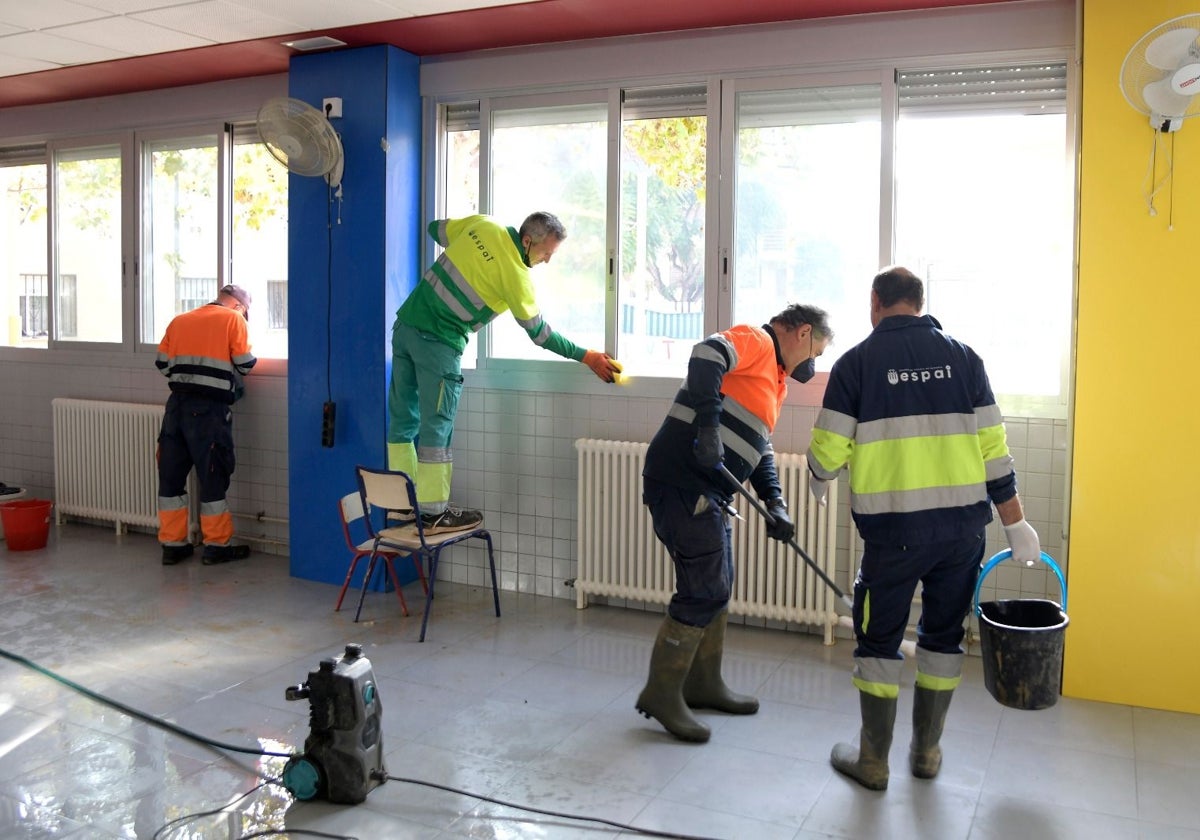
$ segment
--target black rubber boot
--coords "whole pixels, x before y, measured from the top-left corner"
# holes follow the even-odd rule
[[[721,669],[728,611],[722,610],[704,630],[689,672],[683,686],[683,696],[687,705],[694,709],[711,709],[731,714],[746,715],[755,714],[760,707],[757,697],[732,692],[722,679]]]
[[[646,717],[656,719],[673,735],[681,740],[693,742],[706,742],[710,736],[709,728],[694,718],[683,699],[682,687],[705,629],[682,624],[667,616],[660,627],[651,657],[648,681],[637,700],[636,709]]]
[[[194,552],[194,546],[190,543],[185,543],[181,545],[162,545],[162,565],[174,565],[192,556]]]
[[[913,737],[910,745],[909,760],[912,775],[922,779],[933,779],[938,774],[942,759],[942,752],[939,743],[954,690],[935,690],[916,686],[913,713]]]
[[[889,778],[888,755],[892,740],[897,704],[896,698],[883,698],[860,691],[860,706],[862,722],[859,748],[845,743],[838,743],[831,752],[831,763],[836,770],[850,777],[868,789],[880,791],[886,790]]]
[[[202,565],[216,565],[247,558],[250,554],[250,549],[248,545],[232,544],[222,545],[206,544],[203,549],[202,558]]]

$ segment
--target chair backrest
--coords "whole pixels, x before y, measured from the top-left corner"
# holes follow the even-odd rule
[[[371,508],[379,508],[385,511],[394,511],[407,509],[418,510],[415,486],[409,475],[401,471],[380,470],[358,465],[356,469],[360,491],[361,506],[366,514],[366,522],[371,528],[371,518],[369,514]]]
[[[360,491],[355,491],[342,497],[339,502],[339,511],[345,540],[350,550],[358,550],[351,533],[350,526],[354,522],[364,518],[365,512]]]

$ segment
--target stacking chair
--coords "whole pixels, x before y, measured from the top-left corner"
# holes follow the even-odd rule
[[[419,563],[428,561],[426,599],[419,641],[424,641],[436,583],[438,558],[444,548],[471,539],[481,539],[486,541],[496,617],[500,617],[500,609],[492,540],[489,532],[482,528],[433,534],[426,534],[420,515],[400,526],[375,529],[372,510],[395,511],[405,509],[418,510],[415,486],[412,479],[405,472],[374,469],[359,465],[356,469],[365,523],[370,533],[371,552],[354,621],[359,620],[366,592],[366,582],[370,579],[377,557],[391,551],[395,556],[410,555]]]
[[[356,542],[352,534],[353,523],[365,519],[366,515],[360,491],[356,491],[343,496],[339,502],[339,511],[345,542],[352,555],[349,567],[335,606],[335,611],[340,611],[347,590],[359,561],[363,557],[370,557],[375,547],[374,535],[371,528],[364,523],[364,529],[368,538],[361,542]],[[401,604],[403,614],[407,617],[410,613],[395,571],[394,560],[404,555],[393,550],[379,550],[376,554],[384,559],[386,571],[391,580]],[[420,557],[414,554],[412,558],[424,592],[429,591]],[[364,580],[364,586],[368,584],[371,572],[370,568]]]

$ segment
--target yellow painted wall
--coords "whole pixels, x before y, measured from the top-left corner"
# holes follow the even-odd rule
[[[1173,231],[1168,229],[1172,195],[1168,187],[1156,197],[1157,216],[1149,215],[1143,194],[1153,135],[1147,121],[1126,102],[1117,83],[1126,52],[1152,27],[1180,15],[1200,13],[1196,0],[1083,0],[1078,331],[1070,524],[1068,628],[1064,664],[1064,695],[1200,714],[1200,454],[1200,116],[1188,121],[1174,137]],[[1166,173],[1161,153],[1158,175]]]

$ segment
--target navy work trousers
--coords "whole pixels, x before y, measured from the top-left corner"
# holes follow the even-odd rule
[[[182,392],[172,392],[167,402],[158,441],[159,445],[158,475],[160,497],[176,497],[185,495],[188,474],[195,465],[201,503],[224,502],[235,466],[231,405]]]
[[[731,596],[734,573],[731,539],[731,529],[725,509],[725,499],[668,485],[646,478],[643,482],[643,500],[649,510],[657,537],[664,545],[673,561],[676,586],[667,610],[670,617],[683,624],[705,628],[720,611],[726,608]]]
[[[900,659],[899,646],[903,638],[917,584],[922,584],[921,615],[918,625],[918,644],[931,652],[953,654],[962,653],[961,642],[965,632],[963,623],[971,606],[980,565],[985,549],[985,534],[981,533],[962,539],[919,545],[896,546],[867,541],[855,583],[853,614],[858,645],[853,656],[884,659]]]

